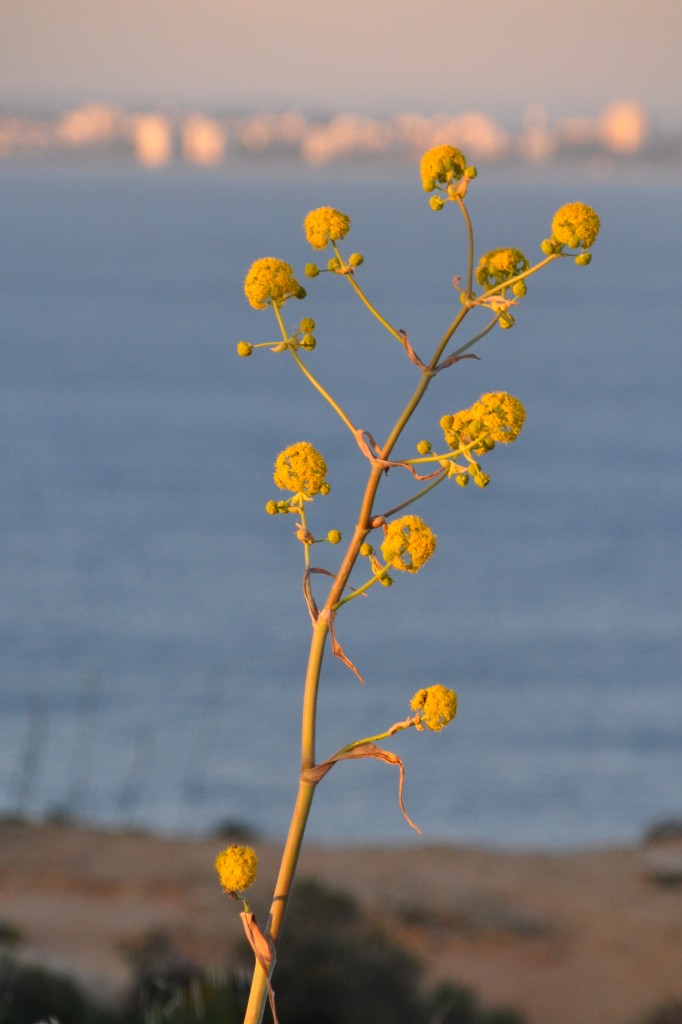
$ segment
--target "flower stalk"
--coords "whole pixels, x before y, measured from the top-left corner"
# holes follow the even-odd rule
[[[402,802],[403,761],[376,744],[405,729],[441,731],[457,714],[457,695],[441,683],[421,688],[411,700],[413,714],[378,733],[343,745],[332,757],[318,761],[316,749],[317,703],[326,647],[359,676],[358,671],[342,649],[335,632],[335,617],[350,600],[367,593],[376,584],[391,585],[389,570],[417,574],[436,551],[436,537],[421,517],[410,513],[396,520],[395,515],[422,499],[449,478],[464,486],[471,480],[485,488],[490,479],[478,462],[498,445],[516,441],[526,416],[521,401],[504,392],[487,393],[466,409],[439,419],[447,451],[438,453],[427,440],[418,443],[418,456],[389,461],[436,374],[452,367],[497,325],[506,330],[516,322],[510,311],[526,295],[526,280],[554,261],[569,254],[566,249],[582,249],[575,262],[585,266],[600,224],[596,213],[582,203],[567,204],[553,217],[552,236],[541,244],[545,258],[533,266],[518,249],[497,249],[483,255],[475,272],[474,230],[464,197],[477,172],[455,146],[435,146],[424,155],[420,166],[423,189],[432,194],[429,203],[435,212],[454,202],[463,216],[467,238],[466,283],[459,310],[435,345],[429,362],[423,364],[411,348],[404,332],[395,330],[354,278],[364,259],[358,253],[344,258],[340,246],[351,230],[350,216],[329,206],[313,210],[305,217],[304,230],[312,248],[332,252],[327,271],[347,278],[361,303],[404,348],[419,373],[414,387],[382,445],[376,445],[368,430],[356,428],[341,406],[309,368],[301,353],[310,353],[315,346],[314,321],[307,318],[291,333],[283,316],[291,300],[306,296],[289,263],[271,258],[256,260],[245,278],[245,294],[255,309],[273,308],[283,341],[253,344],[241,341],[236,349],[242,357],[264,346],[274,353],[289,351],[298,369],[350,431],[370,463],[353,533],[335,572],[312,567],[310,552],[313,542],[306,504],[328,493],[326,460],[307,442],[297,442],[280,453],[275,464],[274,483],[291,497],[266,504],[269,514],[292,513],[299,517],[296,536],[304,548],[304,589],[312,626],[303,693],[301,723],[301,765],[298,790],[265,928],[262,932],[245,904],[245,929],[255,954],[254,976],[243,1024],[260,1024],[268,997],[274,1010],[274,997],[270,981],[316,786],[338,761],[372,756],[400,768],[400,808],[411,826]],[[384,473],[402,468],[428,484],[381,515],[374,506]],[[243,899],[241,889],[254,880],[246,869],[254,864],[243,848],[231,848],[219,856],[221,881],[229,896]],[[448,356],[446,351],[454,335],[478,308],[493,313],[487,324]],[[352,587],[349,580],[360,557],[369,557],[374,575],[360,586]],[[322,573],[332,581],[320,608],[312,594],[311,573]],[[428,463],[441,467],[429,476],[419,476],[413,466]],[[380,529],[382,565],[368,539]],[[309,279],[321,274],[316,264],[305,266]],[[336,529],[326,535],[334,545],[342,539]],[[484,290],[477,296],[474,292],[475,281]]]

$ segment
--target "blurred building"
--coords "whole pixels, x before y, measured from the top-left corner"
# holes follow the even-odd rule
[[[150,168],[162,166],[172,158],[173,152],[173,133],[171,123],[167,117],[159,114],[137,115],[132,120],[131,130],[135,155],[138,161],[145,166]]]
[[[203,166],[214,166],[221,163],[225,158],[228,134],[227,128],[223,123],[200,114],[195,114],[186,118],[182,124],[181,141],[182,156],[187,162]]]

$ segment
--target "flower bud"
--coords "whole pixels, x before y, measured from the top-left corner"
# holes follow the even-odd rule
[[[575,264],[579,266],[586,266],[590,264],[592,259],[592,256],[590,252],[584,252],[575,257]]]
[[[480,472],[473,477],[474,482],[477,486],[481,488],[485,488],[489,484],[490,480],[490,475]]]
[[[278,504],[273,500],[269,500],[265,506],[265,510],[268,515],[277,515],[279,511]]]
[[[383,576],[380,580],[381,585],[387,588],[393,586],[393,579],[389,576]]]
[[[556,250],[556,246],[552,239],[544,239],[540,247],[542,252],[546,255],[552,255]]]
[[[340,261],[337,257],[333,257],[328,261],[327,268],[330,272],[335,272],[339,270],[341,265]]]
[[[464,176],[469,179],[472,180],[476,178],[478,173],[476,167],[472,165],[467,165],[464,170]]]
[[[521,280],[516,282],[512,287],[512,292],[516,298],[520,298],[525,297],[527,293],[527,287],[525,281]]]
[[[374,550],[372,545],[366,542],[360,546],[359,553],[361,556],[366,557],[371,556]]]
[[[320,271],[317,265],[313,263],[309,263],[305,265],[304,272],[305,276],[309,278],[314,278],[318,276]]]
[[[315,337],[311,334],[305,334],[301,340],[301,345],[304,349],[308,351],[312,351],[315,347],[316,341]]]
[[[312,332],[315,328],[315,321],[311,318],[308,317],[301,320],[300,329],[303,333],[308,333]]]
[[[427,455],[431,452],[432,448],[431,443],[427,440],[421,440],[417,443],[416,448],[417,452],[422,455]]]
[[[339,544],[342,538],[341,533],[337,530],[330,530],[327,536],[328,542],[334,545]]]
[[[348,261],[349,265],[353,268],[358,267],[364,263],[364,256],[359,253],[354,253],[350,255]]]
[[[245,341],[240,341],[237,345],[237,352],[238,356],[243,357],[248,357],[252,354],[253,350],[253,346],[249,343]]]
[[[467,486],[469,482],[470,477],[469,477],[468,473],[458,473],[455,478],[457,484],[463,487]]]
[[[441,196],[433,195],[429,200],[429,205],[434,211],[438,211],[442,209],[444,205],[444,201]]]
[[[505,311],[500,314],[498,323],[501,329],[508,329],[514,326],[515,322],[515,319],[513,315],[506,311]]]
[[[319,493],[324,496],[329,494],[331,488],[329,483],[326,481],[320,486]]]

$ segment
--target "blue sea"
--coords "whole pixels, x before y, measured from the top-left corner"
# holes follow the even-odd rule
[[[310,626],[301,588],[302,556],[288,517],[267,517],[274,457],[286,445],[305,438],[324,452],[332,491],[309,507],[309,525],[317,536],[335,528],[350,537],[367,467],[351,435],[284,353],[236,358],[236,342],[275,340],[275,318],[247,306],[241,284],[252,260],[273,254],[301,269],[312,258],[300,225],[309,208],[334,204],[353,218],[347,249],[366,256],[358,278],[378,307],[425,358],[459,306],[452,277],[465,271],[464,230],[453,208],[433,214],[416,179],[404,173],[303,172],[276,166],[231,173],[35,165],[0,167],[0,812],[38,818],[61,813],[110,827],[132,825],[170,833],[199,833],[230,820],[276,838],[285,833],[298,779],[300,700]],[[399,451],[408,457],[421,437],[438,444],[440,416],[470,405],[484,391],[507,389],[525,402],[528,421],[517,443],[486,455],[489,488],[439,487],[416,509],[438,534],[438,552],[422,572],[352,602],[336,621],[339,639],[366,679],[364,686],[338,661],[327,656],[320,705],[318,757],[404,718],[414,690],[438,681],[459,691],[457,722],[441,734],[407,732],[386,743],[405,760],[405,806],[425,834],[416,838],[399,813],[395,769],[374,761],[338,765],[319,786],[308,834],[327,843],[459,842],[549,848],[636,841],[653,822],[682,816],[682,356],[676,256],[682,231],[682,186],[662,179],[603,179],[578,165],[560,177],[482,172],[469,193],[478,252],[513,244],[535,258],[557,206],[579,198],[599,210],[603,228],[588,269],[563,260],[531,280],[513,329],[488,334],[477,353],[436,378]],[[289,327],[301,316],[314,316],[318,345],[305,360],[356,423],[382,439],[410,395],[417,374],[397,343],[362,309],[344,280],[323,274],[309,283],[307,300],[286,306]],[[377,512],[412,494],[411,478],[394,470],[386,479]],[[341,549],[315,545],[314,564],[333,571]]]

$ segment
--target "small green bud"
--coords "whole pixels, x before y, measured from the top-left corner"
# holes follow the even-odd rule
[[[335,545],[339,543],[342,539],[341,534],[338,530],[330,530],[327,536],[328,542]]]
[[[354,253],[350,255],[348,261],[349,265],[353,268],[359,267],[364,261],[364,256],[359,253]]]
[[[515,318],[509,313],[505,311],[500,314],[499,323],[500,328],[504,329],[508,329],[515,325]]]
[[[429,200],[429,204],[432,210],[437,211],[441,210],[444,205],[444,200],[439,195],[433,195]]]
[[[576,265],[581,266],[586,266],[591,263],[592,255],[590,252],[584,252],[575,257],[575,261]]]
[[[552,255],[556,250],[556,246],[555,242],[551,239],[545,239],[541,244],[541,251],[546,255]]]
[[[478,173],[476,167],[472,165],[467,165],[464,170],[464,176],[469,179],[472,180],[476,178]]]
[[[359,551],[360,555],[364,557],[368,557],[372,554],[374,550],[372,545],[366,542],[361,545]]]
[[[526,296],[527,292],[527,287],[525,281],[521,280],[516,282],[512,287],[512,291],[515,297],[520,298]]]
[[[319,493],[322,495],[328,495],[331,489],[329,484],[326,480],[319,486]]]
[[[422,440],[417,443],[416,448],[417,452],[422,455],[427,455],[431,452],[432,448],[431,443],[427,440]]]
[[[380,580],[381,585],[385,587],[389,587],[393,585],[393,579],[389,576],[383,576]]]
[[[301,300],[305,298],[307,294],[306,289],[301,285],[295,295],[297,299]]]
[[[312,332],[315,328],[315,321],[311,318],[308,317],[301,320],[300,329],[302,333],[308,333]]]
[[[305,264],[304,272],[306,277],[310,278],[314,278],[318,276],[320,272],[316,264],[312,263]]]
[[[330,271],[335,272],[339,270],[341,265],[340,261],[337,257],[333,257],[328,261],[327,268]]]
[[[277,515],[279,511],[278,504],[273,500],[267,502],[265,506],[265,510],[268,515]]]
[[[311,334],[305,334],[301,340],[301,345],[305,350],[310,351],[314,349],[316,345],[316,341],[315,337]]]
[[[243,357],[248,357],[252,354],[253,350],[253,346],[249,343],[245,341],[240,341],[237,345],[237,352],[238,356]]]

